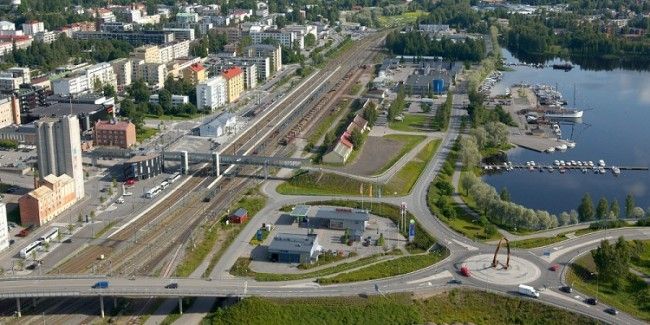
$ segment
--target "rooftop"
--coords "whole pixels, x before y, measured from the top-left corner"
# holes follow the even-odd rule
[[[93,114],[105,109],[104,105],[69,103],[58,103],[47,106],[40,106],[32,109],[29,115],[41,117],[61,116],[65,115],[74,114]]]
[[[222,73],[226,79],[231,79],[243,73],[242,69],[238,67],[231,67],[233,68],[229,68],[222,71]]]
[[[106,121],[98,120],[95,125],[95,129],[99,131],[100,130],[111,130],[126,131],[132,123],[129,121],[112,121],[108,120]]]
[[[311,253],[313,247],[317,241],[317,235],[306,235],[283,233],[278,233],[273,239],[268,248],[269,251],[287,251],[296,252]]]
[[[353,221],[369,221],[369,216],[368,211],[365,210],[346,208],[321,207],[316,213],[315,218],[326,219],[348,220]]]
[[[292,210],[290,214],[290,215],[295,217],[298,216],[305,216],[309,213],[310,207],[311,206],[305,205],[296,205]]]

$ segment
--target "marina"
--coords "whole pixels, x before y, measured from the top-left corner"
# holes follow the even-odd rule
[[[650,167],[644,166],[607,166],[602,159],[595,163],[592,161],[577,161],[573,160],[569,161],[560,160],[556,160],[552,163],[537,163],[534,161],[529,161],[522,163],[505,162],[500,164],[482,164],[481,168],[488,172],[501,171],[506,172],[516,170],[527,170],[533,172],[546,172],[550,173],[557,172],[562,174],[571,171],[575,172],[599,174],[611,174],[618,177],[622,171],[648,171]]]

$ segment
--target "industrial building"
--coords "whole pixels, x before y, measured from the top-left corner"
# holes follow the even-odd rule
[[[112,146],[127,149],[136,143],[136,129],[134,124],[129,121],[118,121],[114,119],[106,121],[99,120],[95,123],[94,132],[94,146]]]
[[[84,178],[82,164],[80,132],[79,120],[76,115],[67,115],[60,118],[46,118],[35,121],[38,159],[38,170],[42,181],[50,174],[57,176],[68,175],[74,180],[74,190],[76,194],[76,199],[80,199],[84,197],[85,192],[84,187]]]
[[[69,176],[65,174],[57,176],[50,174],[40,181],[39,187],[26,194],[19,198],[19,207],[22,226],[34,225],[40,226],[48,222],[73,205],[78,199],[75,189],[75,181]]]
[[[315,227],[325,227],[331,229],[344,230],[348,229],[352,232],[363,232],[367,227],[369,219],[369,214],[367,210],[332,207],[320,207],[314,216],[308,219],[310,226]]]
[[[300,235],[296,234],[280,233],[275,236],[268,247],[268,257],[272,262],[289,263],[310,263],[318,260],[321,249],[320,245],[318,243],[318,238],[317,234]]]
[[[26,124],[22,125],[10,125],[6,127],[0,129],[0,139],[5,140],[13,140],[21,144],[28,145],[36,145],[36,130],[34,124]]]
[[[133,157],[123,164],[123,174],[125,179],[145,179],[159,175],[163,172],[163,159],[161,155],[155,154],[148,154],[150,155],[137,156]]]
[[[200,126],[199,129],[199,135],[205,137],[219,137],[225,134],[229,129],[233,128],[236,124],[236,117],[234,114],[227,112],[223,113],[213,120]]]

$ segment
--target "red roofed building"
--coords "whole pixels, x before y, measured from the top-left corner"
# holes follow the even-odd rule
[[[323,162],[328,163],[332,163],[341,164],[345,163],[354,149],[354,145],[351,141],[351,135],[354,130],[358,130],[362,133],[366,130],[368,122],[359,115],[356,115],[354,119],[350,123],[347,128],[342,134],[334,147],[330,152],[323,156]]]
[[[198,83],[207,79],[206,68],[200,63],[195,63],[183,70],[183,79],[190,81],[194,86]]]
[[[17,49],[25,49],[32,45],[33,39],[31,36],[23,35],[0,35],[0,43],[12,43],[12,48],[14,44]]]
[[[222,71],[222,74],[226,80],[227,84],[227,98],[229,103],[236,101],[241,95],[244,90],[244,74],[242,69],[238,67],[233,67]]]
[[[104,121],[98,120],[95,125],[95,146],[113,146],[123,148],[128,148],[136,143],[136,134],[135,125],[129,121]]]

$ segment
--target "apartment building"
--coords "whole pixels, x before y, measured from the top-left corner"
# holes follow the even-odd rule
[[[264,41],[269,38],[278,41],[279,44],[286,47],[291,48],[296,44],[300,50],[304,49],[304,38],[299,35],[295,32],[287,32],[275,30],[267,30],[263,31],[251,31],[250,35],[253,41],[253,44],[263,44]]]
[[[94,132],[94,146],[112,146],[127,149],[136,143],[136,129],[134,124],[129,121],[121,121],[113,120],[105,121],[99,120],[95,123]]]
[[[224,76],[219,75],[201,82],[197,84],[197,108],[201,110],[208,110],[212,111],[228,102],[227,89],[227,82]]]
[[[106,62],[102,62],[91,66],[68,77],[66,77],[52,81],[52,91],[57,95],[68,96],[72,94],[85,93],[83,92],[92,91],[97,84],[104,85],[112,85],[113,87],[117,87],[117,79],[112,65]]]
[[[116,78],[117,90],[122,91],[132,83],[133,67],[133,62],[126,58],[121,58],[109,62],[113,68]]]
[[[13,124],[17,125],[21,124],[20,107],[19,99],[15,96],[7,96],[9,97],[0,98],[0,129]]]
[[[196,63],[191,65],[187,68],[183,70],[183,79],[189,81],[194,85],[207,79],[207,73],[206,69],[201,63]]]
[[[244,73],[242,69],[238,67],[232,67],[222,71],[222,74],[225,78],[227,82],[227,93],[228,103],[231,103],[235,101],[240,97],[244,90]]]
[[[269,57],[271,65],[270,68],[272,72],[276,72],[281,70],[282,66],[282,51],[280,46],[273,45],[269,44],[256,44],[250,46],[245,49],[244,55],[248,57]]]
[[[75,182],[71,177],[65,174],[57,176],[51,174],[40,180],[40,186],[19,198],[18,202],[22,226],[34,225],[39,226],[45,224],[73,205],[78,200],[75,193]]]

